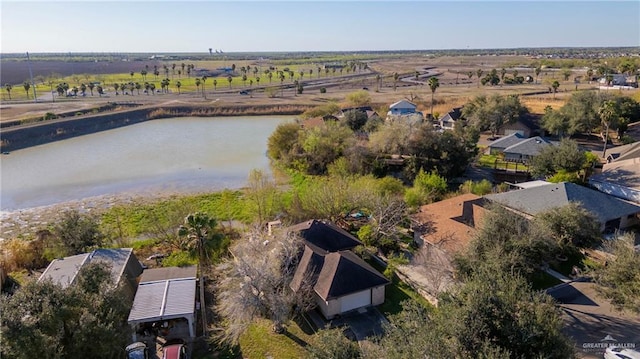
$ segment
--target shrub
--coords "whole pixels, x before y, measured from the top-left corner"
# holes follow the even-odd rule
[[[49,120],[57,118],[57,115],[51,112],[47,112],[43,117],[43,120]]]
[[[328,92],[327,91],[325,87],[321,87],[320,89],[320,93],[324,94],[324,93]]]
[[[162,264],[163,267],[180,267],[193,265],[197,264],[197,259],[193,257],[186,251],[177,251],[172,253],[167,257],[163,259]]]

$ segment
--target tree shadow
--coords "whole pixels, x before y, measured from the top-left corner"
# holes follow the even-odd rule
[[[303,348],[308,346],[309,344],[305,341],[298,337],[294,334],[290,333],[289,331],[285,331],[283,334],[295,342]]]

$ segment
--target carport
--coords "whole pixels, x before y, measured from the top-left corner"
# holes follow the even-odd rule
[[[145,282],[139,284],[132,308],[129,315],[128,322],[133,330],[133,342],[139,341],[138,334],[141,328],[152,323],[168,322],[180,319],[186,319],[188,326],[188,330],[190,338],[195,338],[195,323],[196,319],[195,310],[196,280],[194,276],[193,278],[176,278]]]

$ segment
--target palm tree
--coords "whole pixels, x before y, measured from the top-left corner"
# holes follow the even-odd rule
[[[148,86],[150,86],[150,90],[153,95],[155,95],[155,89],[156,87],[154,83],[152,83]]]
[[[23,89],[24,87],[27,97],[28,100],[29,98],[29,89],[31,88],[31,84],[27,81],[26,80],[23,84]]]
[[[147,94],[148,96],[150,89],[150,84],[147,82],[145,82],[144,85],[145,91]]]
[[[376,76],[376,80],[377,90],[375,91],[379,92],[380,90],[381,75],[379,74],[377,74]]]
[[[233,80],[232,76],[228,76],[227,79],[227,80],[229,83],[229,87],[231,90],[232,86],[232,82]]]
[[[177,81],[175,85],[178,90],[179,95],[180,93],[181,82],[179,81]]]
[[[207,76],[203,76],[202,79],[202,90],[203,96],[206,100],[206,96],[205,85],[206,81],[208,78]]]
[[[96,88],[97,92],[98,92],[100,97],[101,97],[104,92],[102,86],[98,85]]]
[[[270,84],[271,84],[273,75],[273,73],[269,71],[267,74],[267,75],[269,79]]]
[[[96,85],[92,82],[88,82],[90,83],[86,86],[89,88],[91,95],[92,97],[93,95],[93,90],[95,86]]]
[[[178,236],[187,238],[186,245],[187,249],[191,252],[197,254],[199,267],[200,304],[203,330],[203,335],[206,336],[207,328],[205,297],[204,266],[207,265],[207,246],[211,245],[213,241],[217,240],[220,236],[216,233],[217,221],[203,213],[196,212],[187,216],[184,221],[184,225],[181,225],[178,230]]]
[[[399,78],[399,75],[396,71],[393,75],[394,83],[394,91],[396,91],[397,86],[397,82]]]
[[[606,158],[606,150],[607,146],[608,138],[609,127],[613,121],[617,119],[619,116],[616,102],[609,100],[604,102],[601,106],[598,111],[600,118],[604,127],[604,145],[602,158]]]
[[[504,68],[502,68],[500,72],[501,72],[501,77],[500,77],[502,82],[504,82],[504,78],[507,73],[507,70]]]
[[[199,88],[201,84],[201,80],[198,78],[195,79],[195,84],[197,88],[197,92],[199,92]]]
[[[215,79],[213,81],[214,91],[215,93],[217,86],[217,79]]]
[[[12,85],[8,83],[6,85],[5,83],[5,88],[8,94],[9,98],[10,101],[11,99],[11,95]]]
[[[554,93],[553,97],[555,98],[555,94],[556,94],[558,89],[560,85],[561,84],[557,81],[554,81],[551,86],[553,90],[553,95]]]
[[[439,82],[438,78],[434,77],[430,77],[428,83],[429,86],[432,92],[431,111],[431,116],[433,119],[434,96],[436,90],[439,86]]]
[[[300,76],[301,81],[302,80],[304,76],[305,73],[304,70],[300,70],[299,72]]]
[[[147,81],[146,80],[147,71],[145,70],[143,70],[139,73],[141,73],[142,79],[143,81]]]
[[[114,83],[113,86],[115,90],[115,94],[118,95],[118,91],[120,87],[121,86],[117,83]]]
[[[142,87],[142,85],[138,82],[137,81],[134,85],[134,86],[137,91],[138,95],[140,94],[140,90]]]
[[[480,83],[482,74],[483,74],[483,70],[482,69],[478,69],[476,72],[476,73],[478,80],[478,87],[480,87]]]
[[[540,75],[541,71],[541,66],[537,66],[534,71],[536,78],[536,85],[538,82],[538,76]]]
[[[259,86],[260,78],[261,77],[257,76],[255,78],[257,86]]]
[[[243,86],[246,87],[246,84],[247,78],[246,74],[243,74],[242,76]]]
[[[80,87],[80,90],[83,96],[87,93],[86,92],[87,87],[83,82]]]
[[[134,73],[135,75],[134,71],[132,71],[131,70],[130,75],[133,80]]]
[[[318,66],[317,69],[317,78],[319,78],[321,73],[321,67]]]

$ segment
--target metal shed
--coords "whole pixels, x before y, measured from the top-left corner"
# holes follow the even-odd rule
[[[138,288],[128,320],[129,325],[133,327],[133,340],[138,342],[136,327],[141,324],[165,321],[183,318],[187,320],[190,338],[195,338],[195,329],[196,315],[195,310],[196,288],[196,280],[195,275],[184,278],[171,278],[155,280],[140,283]],[[162,275],[158,275],[146,276],[155,279]]]

